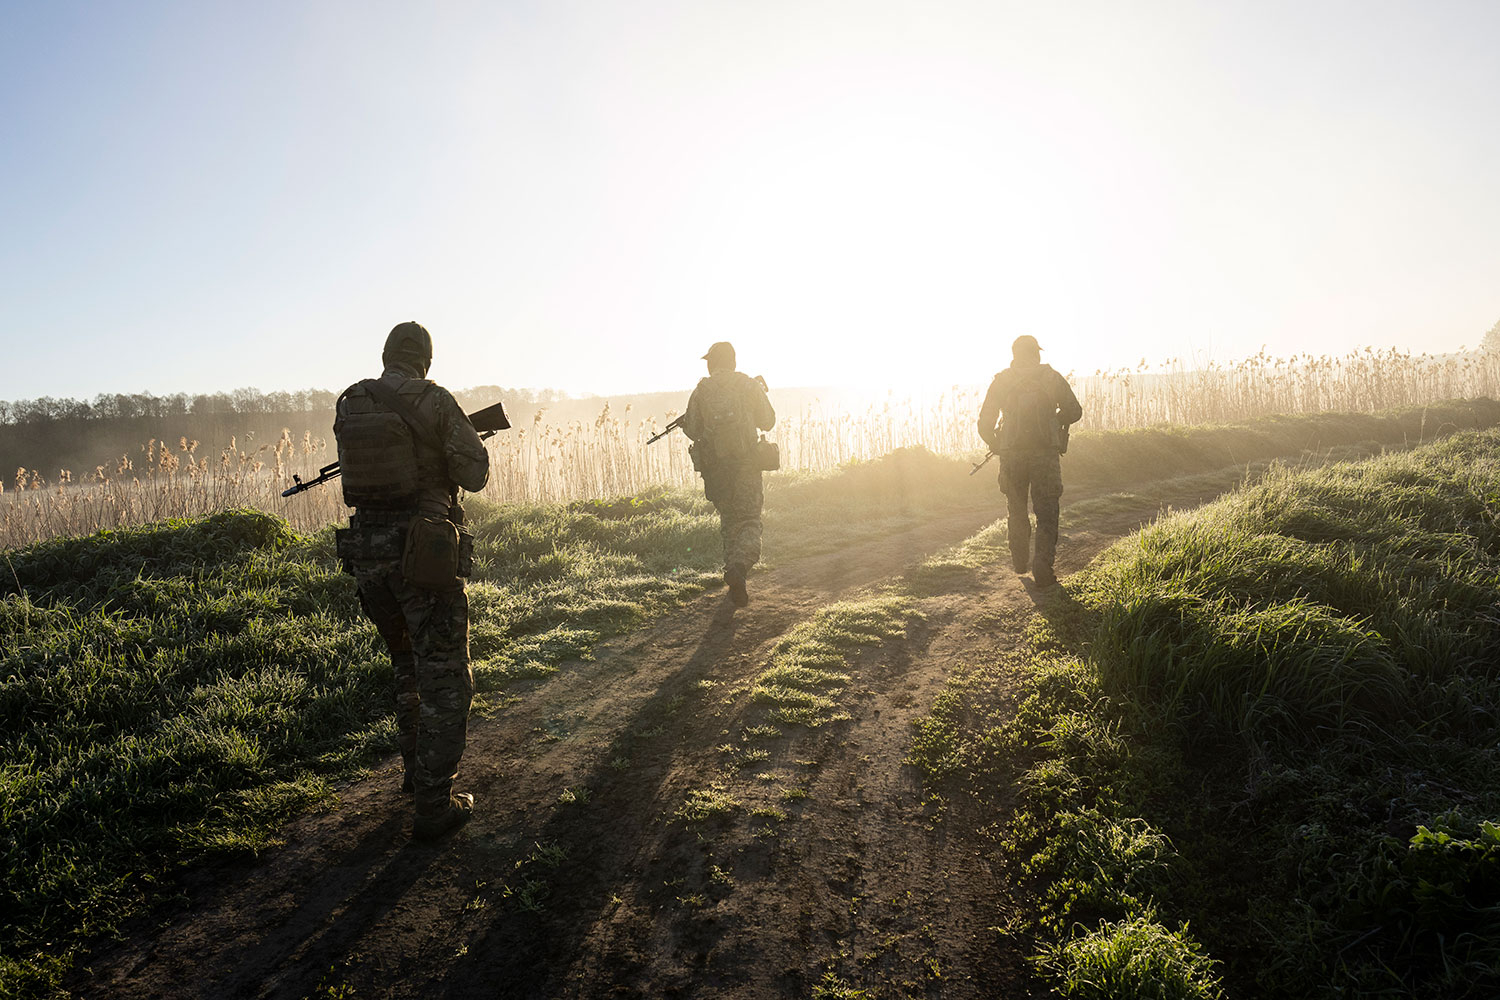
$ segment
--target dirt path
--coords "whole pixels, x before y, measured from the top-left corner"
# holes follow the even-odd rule
[[[72,987],[88,997],[806,997],[822,982],[868,990],[870,996],[1027,996],[1023,956],[995,932],[1002,887],[975,844],[930,816],[917,780],[902,764],[914,719],[926,713],[953,665],[972,649],[1010,646],[1033,605],[1028,581],[997,565],[978,570],[962,591],[925,598],[905,639],[868,648],[855,660],[845,722],[765,738],[748,761],[730,762],[756,715],[745,692],[779,638],[823,606],[899,574],[915,561],[988,525],[996,511],[976,508],[838,552],[791,561],[754,579],[752,607],[736,613],[716,591],[543,680],[531,682],[472,728],[460,786],[475,791],[479,809],[467,828],[433,846],[412,843],[397,761],[341,791],[340,805],[289,824],[285,846],[254,864],[203,869],[186,878],[181,909],[98,954]],[[1172,496],[1143,494],[1084,525],[1066,521],[1059,570],[1070,573],[1167,504],[1191,506],[1212,494],[1201,486]],[[725,817],[692,824],[674,818],[690,792],[725,787],[741,804]]]

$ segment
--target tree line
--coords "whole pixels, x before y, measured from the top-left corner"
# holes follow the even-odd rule
[[[263,392],[253,388],[242,388],[231,391],[205,394],[100,393],[91,399],[59,398],[50,396],[12,401],[0,400],[0,425],[36,425],[48,423],[245,415],[332,413],[338,393],[321,389]],[[456,394],[461,398],[487,396],[505,399],[508,408],[528,409],[552,404],[567,397],[556,390],[509,389],[496,386],[479,386]]]

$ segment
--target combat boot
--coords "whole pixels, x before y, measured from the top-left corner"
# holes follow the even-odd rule
[[[446,807],[434,813],[418,813],[414,820],[412,835],[417,840],[433,840],[465,824],[472,816],[474,805],[474,796],[469,793],[455,793],[450,795],[448,803]]]
[[[746,570],[737,564],[727,567],[724,578],[728,588],[730,598],[737,607],[744,607],[748,605],[749,599],[746,587]]]
[[[1058,580],[1052,568],[1047,566],[1037,565],[1033,572],[1033,580],[1039,589],[1046,590],[1057,586]]]

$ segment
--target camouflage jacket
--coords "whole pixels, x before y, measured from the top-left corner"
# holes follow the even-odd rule
[[[1066,379],[1047,364],[1018,365],[1014,364],[994,376],[979,414],[978,429],[981,438],[996,452],[1022,450],[1061,450],[1064,429],[1082,418],[1082,408]]]

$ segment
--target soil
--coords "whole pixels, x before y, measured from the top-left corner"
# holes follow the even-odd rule
[[[184,877],[178,904],[82,962],[70,988],[85,997],[522,997],[529,998],[674,997],[785,998],[815,996],[987,998],[1041,995],[1027,971],[1028,943],[1005,936],[1006,870],[966,824],[935,811],[905,757],[914,720],[926,715],[952,667],[969,654],[1014,646],[1039,597],[1029,578],[998,564],[978,570],[958,590],[923,599],[905,638],[866,648],[852,661],[853,684],[843,698],[850,720],[749,739],[743,731],[765,719],[747,692],[778,638],[828,604],[899,574],[917,560],[978,531],[997,516],[992,506],[953,514],[849,549],[797,559],[751,576],[751,606],[736,610],[718,589],[543,679],[512,687],[501,704],[473,720],[457,787],[474,792],[478,809],[468,826],[432,844],[414,843],[398,758],[340,790],[336,805],[289,823],[282,846],[255,859],[197,869]],[[1142,495],[1087,524],[1064,518],[1058,572],[1072,572],[1167,505],[1191,506],[1209,495]],[[676,816],[690,793],[718,786],[740,802],[729,814],[691,822]]]

